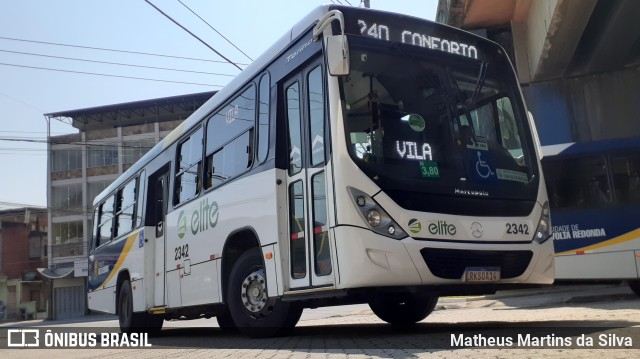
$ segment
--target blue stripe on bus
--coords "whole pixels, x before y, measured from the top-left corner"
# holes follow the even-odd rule
[[[113,243],[108,244],[103,248],[99,248],[93,253],[94,259],[93,261],[89,261],[88,272],[88,286],[89,290],[95,290],[102,286],[109,277],[112,271],[114,270],[117,263],[130,236],[128,236]]]

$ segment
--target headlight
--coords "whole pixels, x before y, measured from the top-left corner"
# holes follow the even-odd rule
[[[374,209],[368,211],[366,217],[368,222],[371,227],[376,227],[380,225],[381,221],[381,216],[378,210]]]
[[[541,216],[536,230],[534,236],[534,240],[539,243],[543,243],[551,237],[552,233],[551,228],[550,211],[549,202],[547,201],[543,206]]]
[[[356,207],[364,220],[369,226],[372,231],[395,239],[401,239],[408,236],[395,221],[369,196],[360,190],[348,186],[348,190]]]

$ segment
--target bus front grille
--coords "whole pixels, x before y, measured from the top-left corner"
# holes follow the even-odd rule
[[[461,279],[467,267],[500,267],[502,279],[514,278],[522,275],[528,266],[533,255],[533,251],[494,251],[442,249],[432,248],[423,248],[420,252],[429,269],[435,276],[446,279]]]

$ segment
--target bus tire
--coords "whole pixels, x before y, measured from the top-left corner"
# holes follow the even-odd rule
[[[164,320],[163,316],[155,315],[150,315],[146,313],[133,313],[133,296],[130,281],[128,280],[124,280],[120,287],[118,299],[118,316],[121,333],[144,332],[151,334],[156,334],[161,330]]]
[[[230,313],[228,307],[225,306],[224,309],[220,310],[216,315],[216,317],[218,324],[219,328],[223,331],[231,332],[232,331],[236,331],[237,327],[233,321],[233,318],[232,318]]]
[[[403,293],[389,293],[387,294],[379,294],[369,300],[369,306],[376,316],[382,320],[395,326],[404,327],[411,326],[424,319],[433,311],[436,305],[438,298],[437,296],[428,296],[419,294]]]
[[[640,296],[640,280],[638,279],[634,280],[629,280],[627,281],[628,285],[631,289],[636,295]]]
[[[265,269],[262,259],[262,252],[259,247],[244,252],[234,265],[229,278],[227,294],[229,312],[236,326],[242,333],[251,337],[272,337],[289,333],[294,328],[302,313],[302,308],[288,302],[284,302],[279,298],[267,298],[267,290]]]

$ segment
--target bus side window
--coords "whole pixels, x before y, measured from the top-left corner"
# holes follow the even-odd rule
[[[600,156],[596,156],[577,159],[571,158],[550,161],[545,163],[545,176],[549,193],[552,209],[585,208],[599,207],[610,203],[611,199],[611,192],[608,184],[606,167],[604,158]]]
[[[99,207],[99,221],[97,233],[98,239],[96,247],[99,247],[105,244],[111,240],[113,235],[113,214],[115,199],[115,195],[110,195]]]
[[[178,146],[177,155],[177,162],[175,180],[174,205],[177,205],[197,196],[201,188],[201,178],[200,174],[201,170],[203,141],[203,131],[201,127],[187,139]]]
[[[206,149],[205,188],[207,189],[215,187],[247,171],[252,166],[254,155],[254,136],[256,113],[255,105],[256,95],[255,86],[251,85],[243,92],[210,118],[207,124]]]
[[[117,199],[115,211],[116,213],[114,229],[114,238],[129,233],[134,228],[135,224],[136,193],[136,189],[138,181],[136,177],[117,192]]]
[[[156,239],[164,234],[163,229],[162,223],[164,219],[164,210],[165,206],[164,199],[165,177],[160,177],[155,184],[155,204],[153,213],[154,213],[153,220],[155,221],[151,224],[156,227]]]
[[[629,204],[636,204],[640,203],[640,159],[640,153],[631,153],[619,156],[612,156],[610,160],[613,180],[614,191],[618,202]]]

